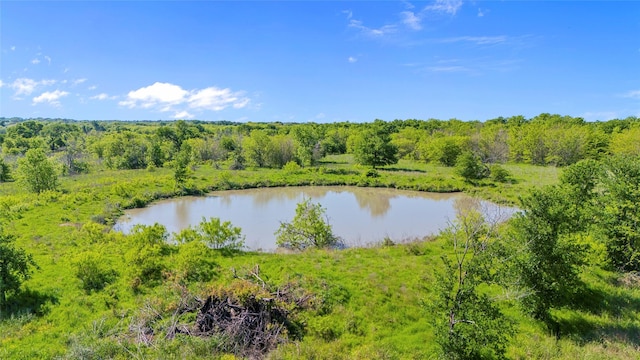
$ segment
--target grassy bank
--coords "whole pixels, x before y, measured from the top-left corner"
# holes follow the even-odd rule
[[[434,318],[442,315],[431,312],[437,270],[443,266],[440,258],[447,250],[441,238],[409,244],[344,250],[312,250],[297,254],[230,253],[203,248],[164,246],[155,259],[163,270],[159,278],[139,285],[129,260],[135,254],[135,239],[109,230],[109,225],[123,209],[143,206],[157,199],[224,189],[308,185],[348,185],[446,192],[463,191],[496,201],[517,204],[518,196],[532,187],[557,182],[557,168],[526,165],[506,165],[514,180],[506,184],[485,180],[475,184],[464,183],[450,168],[406,161],[374,171],[354,166],[349,156],[326,157],[320,166],[292,171],[261,169],[230,171],[207,165],[195,168],[184,187],[176,188],[171,169],[108,171],[62,178],[60,192],[46,192],[39,195],[27,194],[14,183],[0,184],[0,216],[4,230],[17,236],[17,245],[31,253],[39,267],[23,286],[23,292],[13,296],[10,307],[3,311],[0,323],[0,358],[202,358],[217,351],[220,339],[203,339],[186,336],[167,338],[161,327],[170,321],[185,293],[203,296],[225,286],[246,286],[243,274],[258,273],[261,281],[276,286],[293,283],[313,295],[314,305],[296,312],[296,320],[305,328],[303,336],[293,343],[280,345],[270,356],[274,358],[370,359],[375,358],[404,359],[436,358],[437,352],[433,330]],[[523,314],[509,294],[493,294],[508,299],[499,303],[518,331],[507,353],[511,358],[633,358],[639,346],[640,281],[604,271],[592,263],[585,274],[585,304],[558,310],[564,336],[558,341],[542,326]],[[99,266],[116,274],[102,290],[86,291],[78,275],[79,263],[90,257],[99,259]],[[156,325],[152,341],[141,341],[136,328],[144,320]],[[208,270],[199,280],[185,277],[200,270]],[[187,322],[194,320],[185,315],[176,319]]]

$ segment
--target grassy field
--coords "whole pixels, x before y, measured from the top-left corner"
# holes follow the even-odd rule
[[[433,333],[434,319],[441,315],[431,311],[437,272],[442,266],[440,256],[448,251],[443,240],[436,238],[410,244],[341,250],[311,250],[295,254],[242,252],[230,253],[203,248],[166,246],[158,259],[164,270],[161,278],[143,285],[137,284],[128,259],[132,256],[132,238],[109,230],[109,226],[123,209],[144,206],[157,199],[224,189],[306,185],[348,185],[445,192],[462,191],[499,202],[517,204],[519,196],[532,187],[557,183],[559,169],[524,165],[504,165],[514,180],[509,184],[494,183],[488,180],[475,184],[464,183],[450,168],[406,161],[372,173],[353,164],[349,156],[326,157],[319,167],[290,171],[259,169],[231,171],[203,165],[195,170],[184,189],[176,189],[170,169],[103,171],[61,179],[61,191],[34,195],[26,193],[14,183],[0,183],[0,220],[5,231],[17,236],[17,245],[31,253],[39,267],[23,287],[24,291],[11,299],[13,305],[3,311],[0,323],[0,359],[70,358],[149,358],[182,359],[209,357],[234,358],[217,352],[218,339],[203,339],[185,336],[170,338],[157,329],[151,341],[141,341],[135,327],[151,318],[158,327],[176,318],[171,316],[186,293],[203,296],[225,286],[244,286],[240,274],[258,274],[262,282],[275,286],[294,283],[314,295],[315,306],[297,313],[297,321],[304,326],[304,336],[297,341],[279,346],[269,357],[276,359],[437,359],[438,352]],[[511,294],[497,293],[502,309],[515,324],[517,331],[508,348],[507,356],[516,359],[634,359],[640,346],[640,280],[631,276],[623,276],[601,270],[595,260],[584,269],[584,303],[556,311],[564,336],[557,340],[539,323],[524,315]],[[114,271],[115,277],[103,290],[86,292],[78,276],[78,265],[84,258],[99,258],[99,266]],[[208,270],[205,281],[187,281],[179,276],[185,271]],[[180,321],[194,320],[182,317]]]

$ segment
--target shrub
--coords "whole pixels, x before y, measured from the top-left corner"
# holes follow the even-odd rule
[[[333,234],[332,228],[327,219],[323,217],[325,211],[320,204],[315,203],[311,203],[310,199],[306,199],[297,204],[296,215],[291,223],[281,223],[280,227],[276,232],[276,243],[280,246],[293,249],[302,250],[309,247],[323,248],[337,245],[340,239]]]
[[[100,291],[108,284],[112,282],[117,276],[115,270],[107,268],[104,264],[104,261],[99,254],[92,252],[86,252],[77,257],[74,263],[76,270],[75,276],[82,282],[82,287],[85,292],[89,293],[93,291]]]

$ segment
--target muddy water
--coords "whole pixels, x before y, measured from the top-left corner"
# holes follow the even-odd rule
[[[215,192],[203,197],[184,197],[160,201],[141,209],[127,210],[113,228],[127,234],[135,224],[151,225],[157,222],[165,226],[169,232],[177,232],[191,225],[197,225],[203,218],[216,217],[242,228],[247,248],[254,250],[272,251],[276,248],[274,232],[279,228],[280,223],[293,220],[297,203],[308,197],[322,205],[335,234],[343,238],[348,246],[364,246],[380,242],[387,236],[396,242],[434,234],[445,228],[456,215],[456,207],[465,207],[474,201],[464,194],[444,194],[417,192],[380,188],[336,187],[286,187],[282,188],[266,188]],[[492,216],[507,217],[513,213],[513,209],[500,207],[482,201],[481,207]]]

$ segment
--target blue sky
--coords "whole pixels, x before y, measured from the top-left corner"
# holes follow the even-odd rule
[[[188,119],[246,121],[321,122],[436,118],[441,119],[484,120],[501,116],[523,115],[529,118],[544,112],[583,117],[591,121],[640,115],[640,1],[480,1],[434,0],[426,1],[160,1],[74,1],[66,2],[0,1],[0,117],[56,117],[98,120],[153,120]]]

